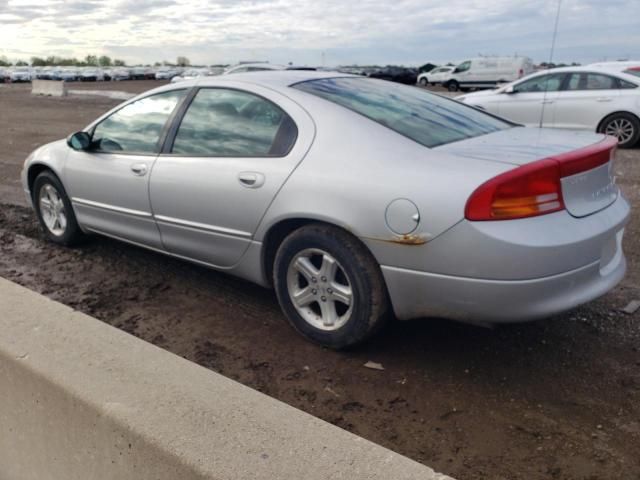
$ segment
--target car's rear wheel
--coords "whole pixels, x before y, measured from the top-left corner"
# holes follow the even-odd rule
[[[447,87],[448,91],[453,92],[455,92],[459,90],[459,85],[457,81],[450,81],[449,83],[448,81]]]
[[[45,234],[49,240],[62,245],[74,245],[83,239],[84,235],[79,227],[69,199],[59,179],[51,171],[44,171],[38,175],[33,186],[33,202],[38,219]]]
[[[323,224],[311,224],[294,231],[281,244],[276,255],[274,267],[274,283],[279,302],[288,320],[297,331],[315,343],[334,349],[346,348],[365,341],[383,325],[388,316],[389,302],[381,271],[371,253],[355,238],[341,229]]]
[[[640,137],[640,120],[633,115],[626,113],[617,113],[606,118],[602,123],[600,127],[600,132],[618,138],[618,146],[621,148],[630,148],[637,144]]]
[[[426,78],[422,77],[424,78],[420,78],[419,83],[421,86],[426,87],[429,83]]]

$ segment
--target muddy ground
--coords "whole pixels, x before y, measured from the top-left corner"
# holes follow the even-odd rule
[[[89,314],[130,333],[459,479],[640,479],[640,312],[630,316],[619,311],[631,300],[640,298],[640,149],[621,152],[616,168],[621,186],[636,208],[624,239],[630,271],[621,285],[602,299],[564,315],[531,324],[505,326],[491,330],[434,319],[392,324],[369,344],[355,351],[339,353],[325,350],[305,342],[286,325],[272,292],[231,277],[98,236],[77,249],[60,248],[45,241],[23,199],[17,179],[23,159],[34,147],[82,128],[98,115],[119,102],[100,97],[31,98],[25,85],[0,86],[0,275]],[[139,92],[157,83],[153,82],[123,82],[98,87]],[[362,367],[369,360],[384,364],[384,372]]]

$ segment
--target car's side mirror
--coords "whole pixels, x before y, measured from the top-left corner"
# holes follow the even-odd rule
[[[508,94],[513,94],[517,93],[513,85],[509,85],[503,92],[503,93]]]
[[[68,137],[67,142],[68,146],[75,150],[83,151],[88,150],[91,145],[91,136],[87,132],[81,131],[73,134]]]

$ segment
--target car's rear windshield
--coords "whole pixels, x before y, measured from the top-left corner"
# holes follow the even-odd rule
[[[636,77],[640,77],[640,67],[635,67],[628,69],[623,73],[625,73],[636,76]]]
[[[385,126],[425,146],[430,148],[474,137],[509,128],[513,125],[455,101],[433,94],[421,88],[366,78],[339,77],[306,81],[293,85],[293,88],[307,92],[343,106]]]

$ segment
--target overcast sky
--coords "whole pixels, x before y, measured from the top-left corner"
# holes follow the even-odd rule
[[[234,63],[240,60],[268,60],[272,62],[319,65],[324,61],[326,65],[388,63],[418,65],[427,62],[460,61],[479,54],[526,54],[538,62],[548,60],[558,0],[176,0],[0,0],[0,54],[13,59],[52,55],[83,57],[88,54],[105,55],[124,59],[131,64],[175,59],[179,55],[186,55],[194,64]],[[554,60],[586,62],[608,59],[640,58],[640,0],[563,0]]]

